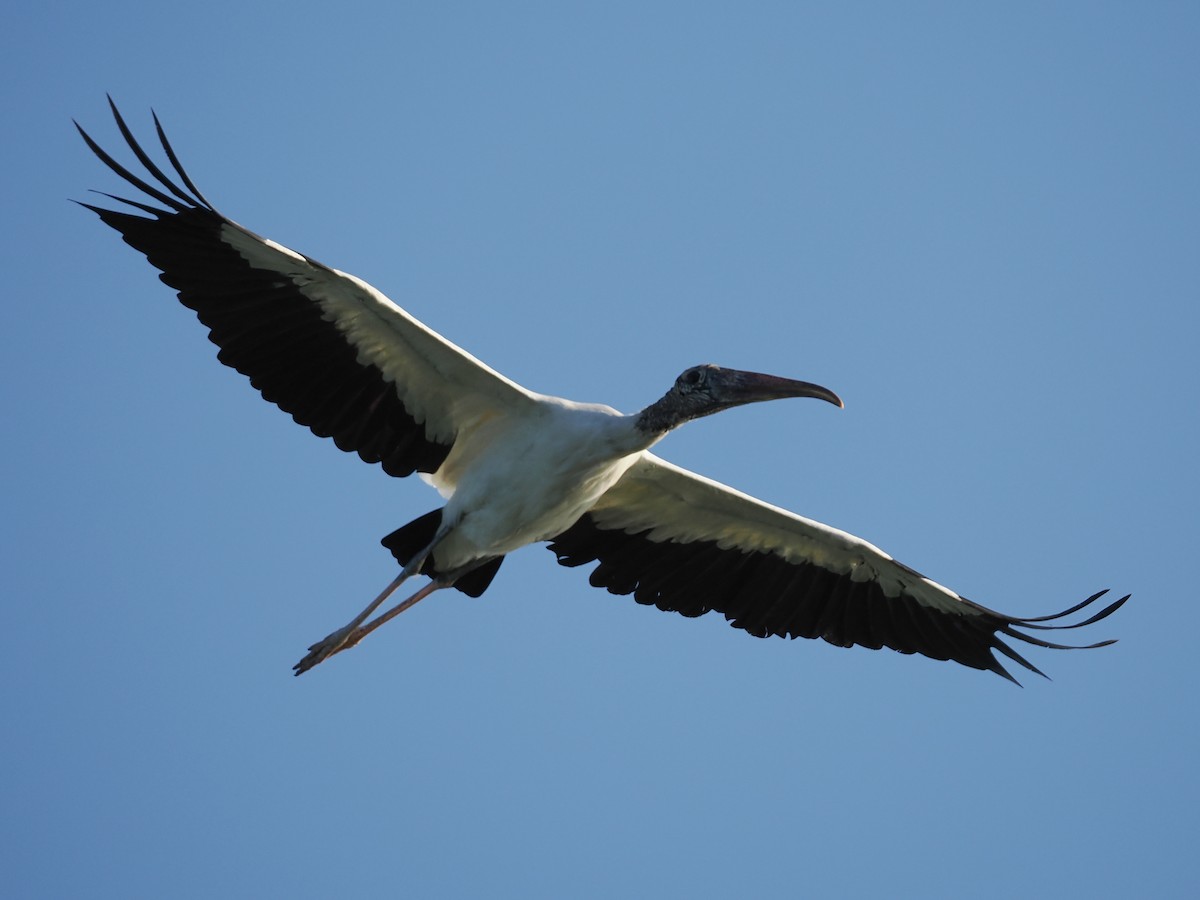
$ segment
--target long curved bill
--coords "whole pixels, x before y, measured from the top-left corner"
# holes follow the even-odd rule
[[[731,405],[737,405],[786,398],[814,398],[824,400],[840,408],[844,408],[844,402],[832,390],[816,384],[765,374],[729,369],[720,369],[718,374],[709,377],[719,385],[723,400]]]

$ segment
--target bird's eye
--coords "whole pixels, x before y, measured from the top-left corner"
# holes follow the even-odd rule
[[[680,379],[681,383],[688,386],[694,386],[700,384],[703,379],[703,371],[699,368],[694,368],[684,372]]]

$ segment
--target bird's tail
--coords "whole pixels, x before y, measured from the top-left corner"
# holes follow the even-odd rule
[[[443,509],[436,509],[397,529],[383,538],[381,542],[404,567],[433,541],[441,524]],[[453,583],[453,587],[471,597],[478,597],[485,591],[498,571],[504,556],[485,561],[480,565],[460,575]],[[430,553],[421,567],[420,574],[435,578],[445,573],[439,572],[434,561],[434,554]]]

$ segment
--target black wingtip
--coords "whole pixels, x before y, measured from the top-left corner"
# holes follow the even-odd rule
[[[1049,676],[1010,646],[999,639],[994,639],[993,648],[1025,669],[1048,680]],[[996,665],[991,670],[1020,687],[1024,686],[993,656]]]
[[[1081,602],[1069,608],[1057,613],[1038,617],[1031,617],[1025,618],[1018,620],[1023,624],[1028,625],[1035,622],[1044,622],[1053,621],[1073,614],[1089,606],[1097,600],[1108,593],[1110,589],[1106,588],[1095,593]]]
[[[1084,610],[1102,597],[1109,593],[1109,589],[1104,589],[1092,595],[1082,602],[1059,613],[1038,617],[1021,618],[1007,617],[1007,625],[1038,630],[1068,630],[1084,627],[1100,621],[1110,616],[1118,610],[1131,598],[1131,594],[1127,594],[1109,604],[1101,610],[1087,618],[1075,623],[1050,625],[1044,624]]]
[[[1053,615],[1020,619],[1007,616],[997,629],[997,633],[1028,644],[1048,649],[1063,650],[1096,649],[1114,644],[1118,639],[1107,639],[1084,645],[1065,644],[1054,642],[1017,630],[1022,628],[1046,631],[1068,630],[1087,626],[1104,619],[1116,612],[1131,598],[1131,594],[1127,594],[1109,604],[1100,611],[1081,621],[1067,624],[1044,624],[1084,610],[1109,592],[1107,588],[1092,595],[1082,602]],[[1049,676],[1034,666],[997,636],[994,640],[993,648],[1024,667],[1049,680]],[[992,670],[1015,682],[998,662]]]
[[[180,162],[168,138],[157,114],[152,108],[151,113],[158,138],[172,166],[183,182],[186,187],[202,205],[215,212],[215,207],[196,186]]]
[[[136,175],[119,163],[96,142],[76,120],[71,120],[88,147],[108,168],[127,182],[175,212],[182,212],[193,209],[204,209],[216,213],[215,208],[196,187],[181,165],[163,130],[158,117],[154,115],[155,128],[169,161],[183,183],[185,190],[168,177],[137,141],[110,94],[105,94],[118,129],[127,145],[143,168],[157,186]],[[142,206],[142,210],[158,212]]]

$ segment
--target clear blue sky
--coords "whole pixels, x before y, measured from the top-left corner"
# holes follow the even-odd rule
[[[927,4],[144,4],[27,5],[0,36],[5,132],[3,399],[5,653],[0,658],[0,873],[11,897],[875,897],[1196,896],[1198,735],[1196,698],[1200,237],[1200,9],[1193,3]],[[845,412],[814,403],[766,404],[694,423],[659,446],[666,458],[863,537],[978,602],[1028,616],[1060,609],[1105,586],[1135,600],[1081,637],[1121,639],[1108,650],[1032,656],[1054,678],[1018,689],[994,676],[895,654],[747,637],[713,616],[687,621],[596,590],[537,546],[513,556],[483,599],[439,595],[304,679],[289,674],[304,648],[355,613],[395,572],[378,538],[440,502],[422,482],[393,480],[297,427],[216,361],[202,329],[135,252],[69,199],[120,187],[73,134],[72,117],[115,148],[106,90],[145,135],[153,105],[202,191],[245,226],[371,281],[424,321],[529,388],[634,409],[657,397],[684,366],[707,361],[821,382],[846,398]]]

